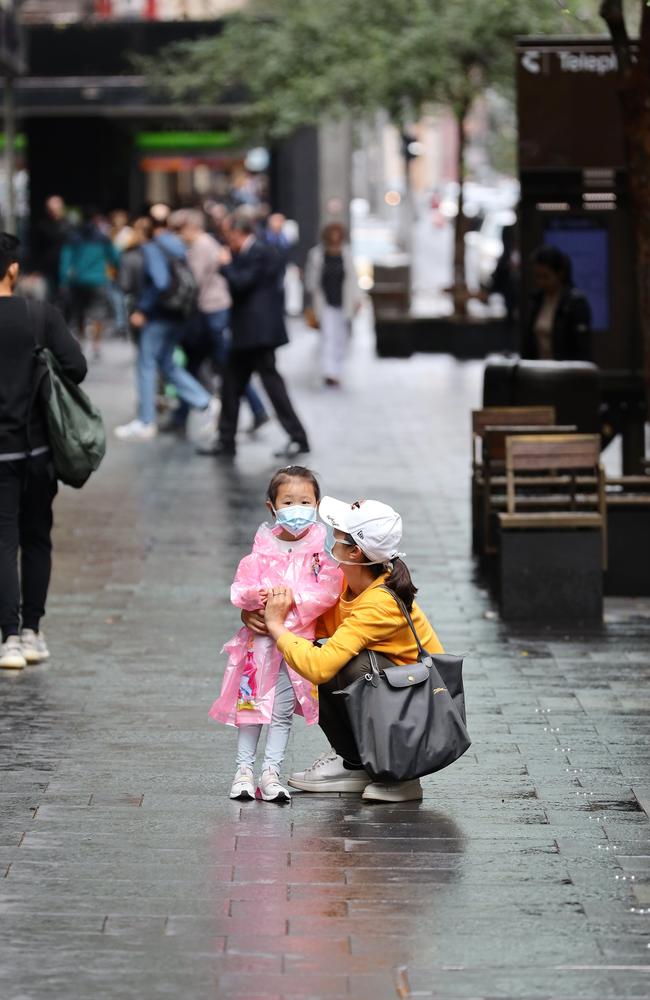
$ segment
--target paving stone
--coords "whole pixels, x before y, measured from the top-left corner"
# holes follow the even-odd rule
[[[222,1000],[387,1000],[396,996],[462,1000],[646,1000],[650,993],[650,724],[649,603],[608,601],[605,626],[595,629],[509,628],[498,619],[489,590],[473,565],[469,549],[469,410],[480,403],[481,364],[431,356],[380,361],[373,357],[366,330],[358,330],[346,385],[337,395],[319,389],[316,335],[297,328],[293,343],[279,358],[314,440],[313,464],[329,494],[377,496],[395,504],[405,517],[404,546],[425,607],[447,648],[466,652],[465,681],[473,747],[456,766],[424,780],[424,802],[367,806],[355,795],[294,795],[289,807],[228,801],[236,735],[206,717],[223,669],[220,647],[238,625],[227,595],[233,572],[263,515],[264,490],[277,464],[268,456],[283,437],[275,423],[242,446],[234,468],[196,458],[190,443],[172,438],[131,446],[110,440],[105,464],[81,492],[62,490],[56,509],[55,568],[46,626],[53,654],[50,663],[0,678],[0,998],[7,1000],[159,1000],[215,996]],[[111,342],[88,382],[112,427],[132,410],[131,350]],[[324,747],[319,730],[298,720],[288,752],[287,771],[307,762]]]

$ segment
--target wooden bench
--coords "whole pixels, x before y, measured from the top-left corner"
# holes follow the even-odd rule
[[[483,438],[487,427],[497,426],[504,427],[516,425],[523,426],[536,426],[551,425],[555,423],[555,410],[553,406],[490,406],[471,412],[471,435],[472,467],[471,492],[472,514],[472,543],[473,551],[481,551],[482,514],[479,509],[479,497],[482,485],[483,473]]]
[[[477,481],[477,493],[476,502],[477,512],[480,517],[477,540],[477,549],[481,556],[491,556],[497,553],[496,534],[496,513],[499,507],[505,508],[506,503],[505,492],[506,479],[505,475],[506,443],[509,437],[524,435],[565,435],[573,432],[577,429],[572,425],[516,425],[514,426],[487,426],[483,433],[481,474]],[[549,481],[547,476],[528,478],[526,482],[527,491],[534,490],[537,494],[548,489]],[[535,498],[527,497],[527,506],[531,505],[528,501]]]
[[[501,612],[504,619],[544,622],[567,620],[602,620],[603,573],[607,557],[607,517],[604,474],[600,461],[600,436],[596,434],[538,435],[509,436],[506,441],[506,485],[507,511],[499,514],[499,576]],[[521,500],[527,481],[547,478],[554,495],[564,495],[560,509],[524,510]],[[580,492],[579,474],[591,484],[588,493]]]
[[[494,555],[497,551],[497,513],[507,509],[506,485],[506,442],[509,437],[524,435],[565,435],[577,432],[575,425],[551,425],[535,427],[519,426],[486,428],[483,440],[483,470],[482,495],[479,500],[484,519],[483,544],[483,555]],[[547,510],[564,504],[563,490],[569,482],[567,476],[551,476],[545,471],[542,475],[527,474],[522,480],[519,501],[522,509]],[[577,482],[582,488],[594,485],[593,477],[578,477]],[[554,487],[559,489],[559,495],[554,495]]]

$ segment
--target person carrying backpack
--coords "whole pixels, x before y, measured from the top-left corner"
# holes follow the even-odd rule
[[[48,659],[50,654],[39,625],[44,614],[51,569],[52,504],[57,492],[57,479],[49,443],[45,411],[34,398],[38,371],[37,343],[48,349],[63,375],[78,385],[86,377],[87,365],[78,342],[68,329],[60,312],[49,304],[31,303],[13,295],[19,272],[18,258],[19,241],[12,235],[0,232],[0,625],[1,631],[0,668],[17,669]]]
[[[139,333],[137,367],[138,412],[136,419],[115,429],[116,436],[121,440],[150,441],[157,435],[156,412],[156,391],[158,370],[176,390],[181,399],[200,414],[198,427],[193,430],[197,436],[212,429],[219,410],[219,404],[195,378],[174,361],[174,352],[182,338],[187,321],[195,310],[197,301],[197,285],[188,263],[185,246],[180,239],[168,231],[166,223],[154,218],[152,239],[142,245],[144,270],[142,288],[135,308],[130,317],[131,326]]]

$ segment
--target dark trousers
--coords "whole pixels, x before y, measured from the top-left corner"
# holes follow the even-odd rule
[[[239,411],[240,400],[253,373],[258,373],[280,423],[291,439],[306,447],[308,444],[306,432],[291,404],[283,378],[277,370],[275,363],[275,351],[271,348],[258,348],[247,350],[231,350],[225,370],[222,391],[222,406],[219,424],[219,438],[225,449],[234,451]]]
[[[318,688],[319,698],[319,724],[333,749],[348,763],[357,766],[361,765],[359,753],[350,724],[344,699],[334,692],[346,687],[366,672],[364,667],[347,665],[332,679]]]
[[[200,371],[204,361],[210,359],[218,375],[223,379],[230,348],[228,331],[229,325],[230,309],[225,309],[209,313],[199,312],[194,319],[193,328],[181,343],[187,358],[187,370],[201,382]],[[255,418],[266,418],[266,410],[263,402],[250,381],[244,391],[244,396],[249,404]],[[190,409],[182,400],[177,412],[179,421],[185,422]]]
[[[46,454],[34,458],[0,462],[0,623],[3,641],[10,635],[19,633],[21,627],[37,631],[44,612],[51,571],[51,554],[52,504],[57,491],[57,484],[50,456]],[[20,577],[18,566],[20,553]]]

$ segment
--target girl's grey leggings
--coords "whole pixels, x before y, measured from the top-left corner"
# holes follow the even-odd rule
[[[282,661],[276,685],[271,724],[269,724],[262,770],[271,768],[280,774],[290,733],[295,704],[295,696],[285,663]],[[253,767],[258,744],[263,727],[260,723],[239,726],[236,762],[237,766]]]

